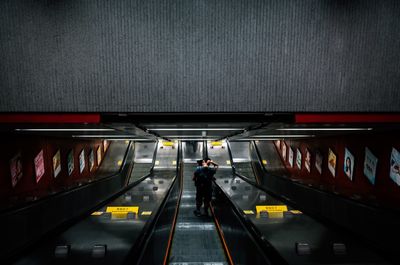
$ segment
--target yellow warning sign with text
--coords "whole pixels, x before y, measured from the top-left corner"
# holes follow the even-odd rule
[[[169,146],[170,147],[174,145],[175,144],[171,141],[163,141],[162,145],[163,143],[163,146]]]
[[[222,146],[222,142],[220,141],[213,141],[212,143],[211,141],[211,146],[215,147],[216,146]]]
[[[139,211],[139,207],[137,206],[110,206],[106,208],[106,212],[117,213],[117,212],[121,213],[125,213],[132,212],[138,214]]]
[[[269,213],[276,212],[281,212],[288,211],[287,206],[285,205],[257,205],[256,208],[257,215],[258,214],[263,211],[265,211]]]

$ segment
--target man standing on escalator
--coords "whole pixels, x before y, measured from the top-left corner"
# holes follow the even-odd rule
[[[209,217],[208,209],[211,201],[212,195],[212,181],[216,179],[214,176],[218,168],[218,164],[214,162],[207,157],[203,160],[198,160],[198,166],[195,171],[193,177],[194,182],[195,180],[196,192],[196,209],[193,213],[197,216],[201,216],[201,212],[200,210],[203,203],[204,203],[204,215]]]

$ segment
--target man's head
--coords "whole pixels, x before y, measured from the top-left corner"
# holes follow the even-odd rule
[[[204,160],[197,160],[197,165],[199,166],[203,166]]]
[[[206,164],[207,164],[212,160],[208,157],[206,157],[203,159]]]

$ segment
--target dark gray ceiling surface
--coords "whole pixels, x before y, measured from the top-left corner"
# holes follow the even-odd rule
[[[271,1],[227,0],[136,1],[132,0],[105,1],[95,0],[67,1],[57,0],[39,1],[0,0],[0,112],[15,111],[187,112],[340,111],[400,111],[400,0],[311,0],[305,1],[275,0]]]

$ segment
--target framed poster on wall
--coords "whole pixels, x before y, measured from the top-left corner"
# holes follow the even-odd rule
[[[337,160],[336,160],[337,158],[335,153],[329,148],[328,153],[328,168],[331,173],[333,177],[335,177],[336,169],[336,164]]]
[[[276,147],[279,149],[281,149],[281,141],[280,140],[276,140],[275,143]]]
[[[351,180],[353,180],[354,161],[354,157],[351,153],[346,147],[345,149],[344,167],[344,172],[347,177]]]
[[[309,150],[307,148],[306,150],[304,162],[305,167],[308,172],[310,173],[311,169],[311,154]]]
[[[286,157],[287,149],[285,142],[282,141],[282,150],[281,148],[282,153],[282,157],[284,161],[286,161]]]
[[[302,159],[302,155],[300,149],[297,149],[296,152],[296,164],[298,168],[299,169],[301,170]]]
[[[83,148],[79,155],[79,165],[80,173],[82,173],[85,168],[85,153]]]
[[[397,149],[393,148],[392,149],[390,161],[390,177],[396,184],[400,186],[400,153]]]
[[[102,160],[102,153],[101,146],[102,145],[98,146],[97,151],[97,165],[99,166]]]
[[[61,171],[61,158],[60,151],[59,149],[53,157],[53,165],[54,177],[56,178]]]
[[[43,149],[36,155],[36,156],[34,159],[35,171],[35,175],[36,183],[38,183],[43,176],[45,172],[44,162]]]
[[[369,148],[366,147],[365,150],[364,170],[364,174],[370,182],[370,183],[374,185],[375,183],[376,175],[376,171],[378,160],[378,158],[371,152]]]
[[[89,156],[89,170],[92,171],[94,167],[94,154],[93,149],[90,149]]]
[[[289,161],[288,161],[291,167],[293,167],[294,160],[293,162],[294,157],[294,153],[292,148],[290,147],[287,149],[289,150],[289,154],[288,157]]]
[[[316,151],[315,162],[315,166],[317,170],[320,173],[318,174],[322,174],[322,169],[323,157],[321,153],[319,152],[321,151]]]
[[[106,152],[108,148],[109,144],[110,143],[106,140],[103,140],[103,148],[104,152]]]
[[[22,161],[21,154],[19,153],[13,157],[10,161],[9,164],[10,164],[11,182],[13,188],[14,188],[22,177],[23,176],[22,165]]]
[[[73,150],[71,149],[68,154],[67,157],[67,162],[68,172],[68,176],[70,176],[74,170],[74,157]]]

